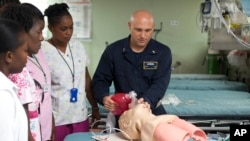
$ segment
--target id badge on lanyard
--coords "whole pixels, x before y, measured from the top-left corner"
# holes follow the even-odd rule
[[[45,93],[49,91],[49,87],[50,85],[46,83],[44,84],[43,85],[43,92],[45,92]]]
[[[75,103],[73,102],[77,102],[78,89],[77,88],[74,88],[70,89],[70,102]]]

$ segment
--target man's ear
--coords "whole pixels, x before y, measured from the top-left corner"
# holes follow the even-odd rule
[[[131,29],[131,22],[128,22],[128,27],[130,31]]]
[[[5,60],[8,64],[12,62],[13,58],[13,52],[9,51],[7,51],[5,55]]]

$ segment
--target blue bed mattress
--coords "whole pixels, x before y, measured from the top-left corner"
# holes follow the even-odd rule
[[[182,117],[219,117],[225,118],[226,117],[232,118],[233,117],[248,117],[250,120],[250,93],[242,91],[219,90],[206,90],[208,91],[200,90],[180,90],[168,89],[166,94],[162,100],[163,105],[168,114],[173,114]],[[169,99],[169,95],[174,95],[178,99],[180,103],[176,105],[177,104]],[[108,112],[103,106],[99,105],[100,112],[105,117]],[[92,111],[91,110],[90,105],[88,110]]]
[[[227,90],[244,91],[248,91],[248,87],[245,83],[241,82],[232,81],[224,80],[200,80],[182,79],[184,80],[171,79],[169,84],[168,89],[175,89],[192,90]]]
[[[247,92],[239,91],[219,90],[215,91],[211,90],[206,91],[196,90],[178,90],[168,89],[165,96],[162,100],[162,103],[164,107],[168,114],[172,114],[177,115],[182,117],[195,116],[204,116],[206,117],[213,116],[220,117],[218,116],[225,117],[250,117],[250,94]],[[180,103],[176,105],[173,104],[177,104],[169,99],[169,95],[173,95],[178,99]]]
[[[227,76],[226,75],[218,74],[171,74],[171,79],[184,80],[228,80]]]
[[[243,116],[245,114],[250,117],[250,94],[246,91],[248,90],[247,85],[241,82],[237,82],[217,79],[214,80],[210,79],[205,80],[205,79],[201,80],[197,79],[171,79],[169,85],[168,90],[167,90],[163,99],[163,103],[166,110],[169,114],[174,114],[184,116],[202,116],[233,115],[231,116],[239,115]],[[179,98],[182,103],[174,107],[172,104],[166,104],[167,94],[174,94]],[[105,117],[108,112],[103,106],[99,105],[100,111]],[[110,94],[114,94],[115,90],[113,85],[111,85],[110,90]],[[89,109],[91,112],[90,104],[88,104]],[[218,75],[218,78],[223,76]],[[214,76],[217,77],[217,75]]]

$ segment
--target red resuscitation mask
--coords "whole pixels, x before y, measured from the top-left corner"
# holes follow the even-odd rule
[[[116,93],[110,98],[118,104],[118,108],[111,112],[115,115],[120,115],[125,111],[129,109],[129,104],[130,104],[132,99],[131,98],[127,93]]]

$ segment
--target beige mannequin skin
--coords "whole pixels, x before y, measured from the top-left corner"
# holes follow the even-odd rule
[[[119,121],[118,121],[120,129],[125,132],[124,133],[122,132],[125,138],[132,140],[139,140],[144,141],[148,140],[153,141],[186,141],[191,138],[192,138],[196,141],[206,141],[206,134],[200,129],[182,119],[175,115],[154,115],[146,104],[142,103],[136,105],[132,108],[124,112],[120,117]],[[169,129],[174,129],[176,130],[169,131]]]
[[[167,122],[170,123],[175,119],[179,118],[178,117],[174,115],[165,115],[155,116],[155,115],[151,113],[151,111],[149,107],[143,103],[142,104],[138,104],[133,108],[128,111],[125,111],[121,116],[118,122],[121,130],[126,132],[129,136],[128,138],[125,133],[124,135],[126,138],[136,140],[141,138],[140,135],[141,137],[140,131],[143,130],[148,130],[142,125],[146,125],[149,121],[152,121],[152,126],[147,126],[151,131],[152,135],[153,134],[152,132],[157,125],[158,124],[158,120],[163,119]],[[146,135],[149,137],[150,137],[150,135]],[[155,127],[152,127],[153,126]],[[151,137],[152,139],[152,136]]]

